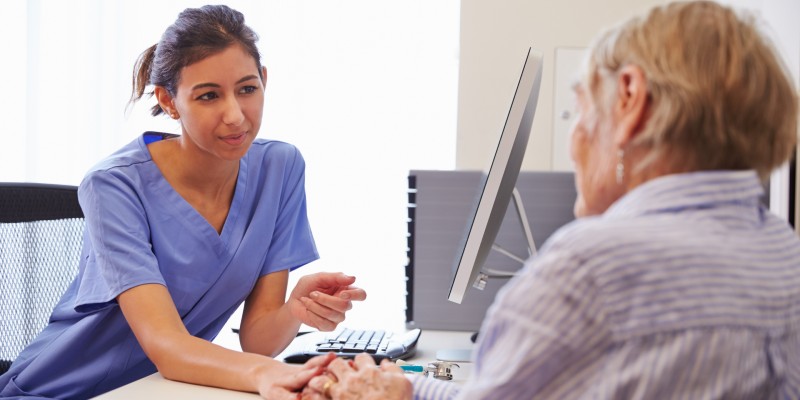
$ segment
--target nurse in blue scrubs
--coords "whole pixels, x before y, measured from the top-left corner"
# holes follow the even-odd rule
[[[156,45],[143,52],[135,68],[133,101],[138,101],[149,87],[159,104],[152,109],[153,116],[163,114],[181,123],[181,135],[146,132],[91,169],[79,186],[79,199],[86,218],[85,237],[79,273],[57,305],[45,330],[24,350],[0,379],[0,398],[90,398],[159,371],[167,379],[258,393],[265,397],[295,399],[300,389],[332,359],[320,356],[299,367],[272,360],[294,338],[301,323],[324,330],[335,329],[355,301],[366,299],[365,291],[352,286],[355,278],[339,273],[319,273],[302,277],[286,299],[288,272],[319,258],[307,218],[304,185],[304,160],[296,148],[288,143],[255,138],[261,125],[266,70],[260,62],[255,33],[245,25],[242,14],[223,5],[184,10]],[[231,315],[244,302],[240,339],[244,352],[232,351],[211,343]]]

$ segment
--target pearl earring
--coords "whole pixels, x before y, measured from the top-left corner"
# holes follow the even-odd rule
[[[617,155],[618,160],[616,167],[616,184],[622,184],[624,179],[624,150],[618,148]]]

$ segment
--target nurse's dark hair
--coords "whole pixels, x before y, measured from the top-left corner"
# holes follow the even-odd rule
[[[153,91],[145,92],[149,86],[160,86],[166,89],[171,95],[175,96],[182,68],[221,52],[232,45],[238,44],[254,58],[260,76],[262,71],[259,52],[256,45],[258,35],[246,25],[243,14],[224,5],[207,5],[200,8],[188,8],[181,12],[176,20],[163,34],[159,42],[141,53],[134,66],[132,81],[132,91],[129,106],[142,98],[146,94],[152,97]],[[151,113],[154,117],[164,112],[158,104],[151,108]]]

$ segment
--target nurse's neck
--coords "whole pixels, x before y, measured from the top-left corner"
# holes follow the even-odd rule
[[[158,167],[169,184],[219,231],[232,201],[239,170],[239,159],[223,159],[196,147],[182,145],[177,138],[152,143],[148,146],[153,160]]]

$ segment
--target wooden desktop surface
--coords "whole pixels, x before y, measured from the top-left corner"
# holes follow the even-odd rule
[[[251,400],[261,398],[257,394],[247,393],[209,387],[178,382],[165,379],[158,372],[144,378],[98,397],[103,400],[142,399],[154,400],[161,399],[247,399]],[[416,356],[406,361],[426,367],[429,362],[436,360],[436,352],[441,349],[471,349],[473,345],[470,340],[470,332],[423,330],[418,342]],[[460,362],[458,368],[452,368],[453,380],[454,384],[461,384],[468,378],[473,364]],[[236,349],[238,345],[238,338],[226,328],[214,342],[227,347]]]

